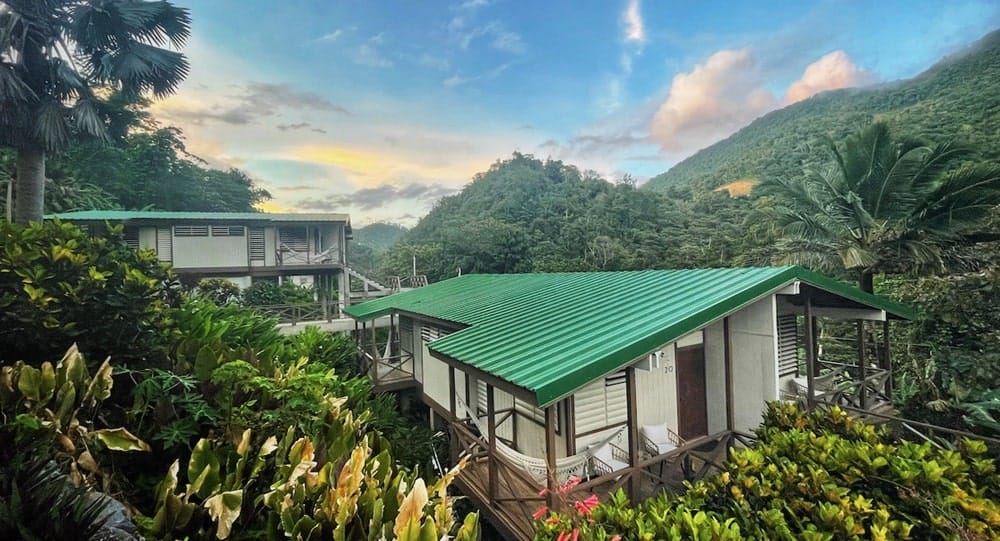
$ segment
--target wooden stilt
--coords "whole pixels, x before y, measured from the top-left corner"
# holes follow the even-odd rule
[[[725,380],[726,402],[726,414],[727,430],[732,431],[735,429],[734,413],[734,388],[733,377],[732,354],[732,339],[730,325],[730,318],[726,317],[723,321],[724,341],[724,360]]]
[[[639,461],[639,443],[635,369],[632,365],[626,368],[626,390],[628,451],[630,471],[632,472],[628,482],[628,492],[632,502],[637,502],[642,478],[636,474],[636,466]]]
[[[556,495],[558,487],[556,476],[556,431],[555,427],[556,419],[555,404],[545,407],[545,441],[547,472],[547,493],[546,497],[548,506],[552,509],[556,509],[558,502]]]
[[[496,498],[497,470],[496,450],[497,448],[495,407],[494,386],[487,384],[487,404],[488,426],[489,462],[488,463],[488,497],[491,503]]]
[[[807,406],[810,410],[814,408],[815,404],[815,392],[814,379],[816,375],[816,360],[817,354],[815,336],[815,320],[813,313],[812,299],[810,293],[806,290],[805,295],[806,342],[807,368]]]
[[[858,320],[857,325],[857,339],[858,355],[859,375],[861,382],[859,391],[860,409],[867,409],[867,379],[866,342],[865,329],[864,320]]]

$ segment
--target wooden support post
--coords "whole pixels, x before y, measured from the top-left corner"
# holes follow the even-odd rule
[[[889,376],[886,381],[886,385],[885,390],[887,395],[891,398],[894,382],[894,378],[890,342],[890,324],[887,314],[886,318],[883,322],[883,336],[884,364],[882,368],[889,371]]]
[[[455,369],[453,365],[448,365],[449,389],[449,410],[454,419],[461,419],[457,412],[456,405],[456,384]]]
[[[814,379],[816,375],[816,358],[817,356],[815,334],[815,319],[813,315],[813,310],[811,294],[806,290],[805,295],[806,342],[807,382],[807,409],[812,410],[815,405],[815,394]]]
[[[488,461],[488,498],[492,504],[496,496],[497,472],[496,451],[497,447],[495,405],[494,388],[491,384],[487,384],[487,401],[489,460]]]
[[[575,408],[575,403],[572,395],[565,399],[565,406],[564,410],[566,422],[566,429],[565,433],[566,439],[567,456],[576,454],[575,420],[574,410]]]
[[[866,341],[864,320],[858,320],[857,325],[857,341],[858,353],[859,375],[861,382],[861,386],[859,391],[860,409],[867,409],[867,378]]]
[[[455,368],[449,364],[449,384],[450,408],[451,412],[455,412],[456,407],[455,400]],[[459,459],[460,445],[456,438],[451,438],[450,443],[450,457],[451,461],[449,467],[456,465]],[[453,415],[449,422],[456,423],[460,422],[457,415]],[[450,436],[456,434],[452,431],[448,431]]]
[[[637,407],[636,378],[634,366],[628,366],[626,370],[626,390],[628,449],[630,472],[628,488],[629,496],[632,502],[637,502],[641,481],[641,476],[637,474],[636,466],[639,461],[639,441]]]
[[[724,359],[726,402],[726,416],[727,430],[731,432],[735,430],[734,411],[734,388],[733,375],[732,352],[732,340],[729,317],[725,317],[723,321],[724,343]]]
[[[547,488],[546,500],[550,509],[556,510],[558,502],[556,496],[558,485],[556,478],[556,419],[555,404],[545,407],[545,441],[547,472],[546,478]]]

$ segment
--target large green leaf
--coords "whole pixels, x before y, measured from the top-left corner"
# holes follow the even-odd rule
[[[149,445],[131,433],[126,428],[118,427],[120,428],[96,430],[90,433],[90,436],[95,438],[102,442],[108,449],[118,451],[150,451]]]
[[[235,490],[217,494],[205,500],[204,506],[208,511],[211,517],[217,524],[216,537],[221,540],[227,539],[231,532],[233,524],[240,515],[243,498],[243,490]]]

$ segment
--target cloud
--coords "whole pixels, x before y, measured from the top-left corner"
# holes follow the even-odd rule
[[[350,59],[356,64],[370,67],[385,68],[393,66],[393,62],[387,58],[378,50],[374,44],[370,43],[364,43],[355,49]]]
[[[417,59],[417,63],[422,66],[434,69],[440,71],[446,71],[450,69],[450,63],[447,59],[437,56],[433,56],[428,53],[422,53]]]
[[[466,0],[462,2],[457,6],[457,10],[475,10],[487,6],[491,3],[490,0]]]
[[[640,43],[645,43],[646,37],[644,22],[640,10],[640,4],[639,0],[628,0],[625,10],[622,15],[622,20],[625,27],[625,37],[626,41]]]
[[[872,74],[857,66],[843,50],[837,50],[827,54],[806,68],[801,78],[790,85],[784,99],[784,103],[789,104],[803,100],[822,91],[865,85],[874,81]]]
[[[314,113],[318,112],[350,114],[346,109],[315,93],[300,90],[283,83],[248,82],[235,87],[241,92],[226,97],[227,105],[209,105],[198,102],[173,99],[162,104],[161,108],[167,116],[188,121],[197,126],[212,120],[227,124],[240,126],[250,124],[261,118],[273,116],[281,110],[299,110]]]
[[[319,190],[320,188],[316,186],[310,185],[293,185],[289,186],[278,186],[273,189],[289,192],[302,191],[310,191]]]
[[[343,35],[344,31],[341,29],[337,29],[333,31],[323,35],[316,39],[315,41],[320,42],[333,42],[339,39]]]
[[[867,83],[875,80],[872,75],[855,65],[844,51],[829,53],[806,67],[800,78],[790,85],[784,97],[780,97],[766,87],[769,69],[762,66],[751,48],[718,51],[688,72],[677,74],[673,79],[667,96],[652,117],[650,132],[652,140],[659,144],[663,153],[675,157],[682,157],[716,142],[740,129],[756,118],[783,105],[804,99],[820,91]]]
[[[667,154],[686,154],[715,142],[742,127],[751,120],[776,107],[777,103],[775,96],[763,87],[763,79],[753,54],[749,49],[718,51],[689,72],[677,74],[673,79],[666,99],[654,114],[650,129],[651,137]]]
[[[472,76],[464,77],[456,74],[444,80],[442,84],[447,87],[454,87],[470,83],[492,80],[498,77],[510,67],[512,63],[508,62],[481,74]]]
[[[318,133],[325,134],[329,133],[327,131],[321,128],[315,127],[311,124],[307,122],[297,122],[299,123],[285,124],[280,124],[275,127],[282,131],[299,130],[303,130],[308,129],[313,132]]]
[[[332,194],[319,198],[308,198],[297,201],[293,206],[305,210],[329,211],[351,207],[363,210],[371,210],[384,207],[400,200],[423,201],[427,202],[436,200],[455,193],[459,190],[438,184],[426,184],[413,182],[399,186],[387,184],[369,188],[362,188],[351,193],[343,194]]]
[[[506,28],[501,21],[493,21],[487,24],[468,28],[466,18],[459,16],[452,18],[448,25],[448,29],[451,35],[451,40],[464,50],[468,49],[474,42],[481,39],[486,41],[490,47],[496,50],[519,55],[526,52],[527,47],[521,35]]]

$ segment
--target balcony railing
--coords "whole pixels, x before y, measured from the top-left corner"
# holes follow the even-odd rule
[[[305,304],[291,304],[269,305],[253,306],[254,309],[267,315],[277,318],[279,323],[290,324],[294,325],[300,322],[319,321],[329,321],[339,317],[339,311],[336,303],[327,303],[325,310],[322,303],[307,303]]]

